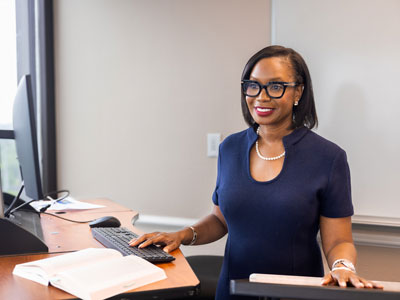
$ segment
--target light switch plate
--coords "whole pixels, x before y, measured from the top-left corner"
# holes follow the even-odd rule
[[[207,136],[207,156],[210,157],[217,157],[218,155],[219,143],[220,145],[221,139],[221,134],[219,133],[208,133]]]

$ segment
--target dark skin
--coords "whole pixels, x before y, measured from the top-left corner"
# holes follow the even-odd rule
[[[293,130],[291,129],[293,108],[300,99],[303,87],[300,85],[287,88],[284,95],[278,99],[271,99],[264,90],[256,97],[245,97],[250,112],[256,123],[260,125],[259,140],[259,149],[263,157],[276,157],[285,151],[282,140],[284,136],[290,134]],[[355,264],[357,256],[352,237],[351,224],[351,218],[328,218],[320,215],[320,231],[323,251],[330,267],[336,259],[347,259]],[[282,57],[272,57],[260,60],[254,67],[250,75],[250,80],[255,80],[264,85],[272,81],[296,82],[294,72],[288,60]],[[196,245],[211,243],[223,237],[228,231],[226,222],[219,206],[214,205],[211,213],[193,226],[197,233]],[[193,232],[189,227],[179,231],[170,233],[156,232],[145,234],[130,242],[131,246],[145,247],[151,244],[164,245],[164,251],[169,252],[178,248],[181,244],[186,245],[190,243],[193,237]],[[266,161],[259,158],[253,145],[250,154],[250,174],[256,181],[269,181],[278,176],[283,167],[284,157],[271,161]],[[358,288],[383,288],[378,284],[367,280],[348,270],[336,270],[324,276],[321,285],[338,285],[345,288],[348,284]],[[267,115],[260,113],[259,110],[263,111],[267,110],[271,112]]]

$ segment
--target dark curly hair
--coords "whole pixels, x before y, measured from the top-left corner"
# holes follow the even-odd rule
[[[310,129],[317,126],[318,122],[315,105],[311,79],[308,68],[303,58],[297,52],[290,48],[288,48],[281,46],[275,45],[273,46],[269,46],[261,50],[252,56],[247,63],[243,71],[241,79],[244,80],[248,80],[253,69],[257,62],[264,58],[275,57],[280,57],[287,58],[294,72],[295,80],[304,86],[303,92],[298,105],[293,107],[293,119],[292,128],[306,127]],[[247,106],[246,97],[241,88],[241,104],[243,116],[247,124],[252,127],[257,127],[258,125],[252,117]]]

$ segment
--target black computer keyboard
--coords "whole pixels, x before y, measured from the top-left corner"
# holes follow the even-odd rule
[[[169,262],[175,259],[172,255],[168,254],[158,247],[154,245],[139,249],[138,247],[132,247],[128,245],[129,241],[133,239],[138,237],[138,235],[123,227],[102,227],[100,228],[91,228],[92,233],[93,237],[106,247],[114,249],[120,251],[124,256],[131,255],[135,255],[140,257],[150,262],[154,263],[158,263]]]

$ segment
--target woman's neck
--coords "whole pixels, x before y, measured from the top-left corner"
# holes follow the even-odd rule
[[[260,138],[261,138],[268,143],[272,143],[282,141],[283,137],[289,134],[293,131],[287,124],[283,124],[279,126],[261,125],[260,124],[259,134]]]

